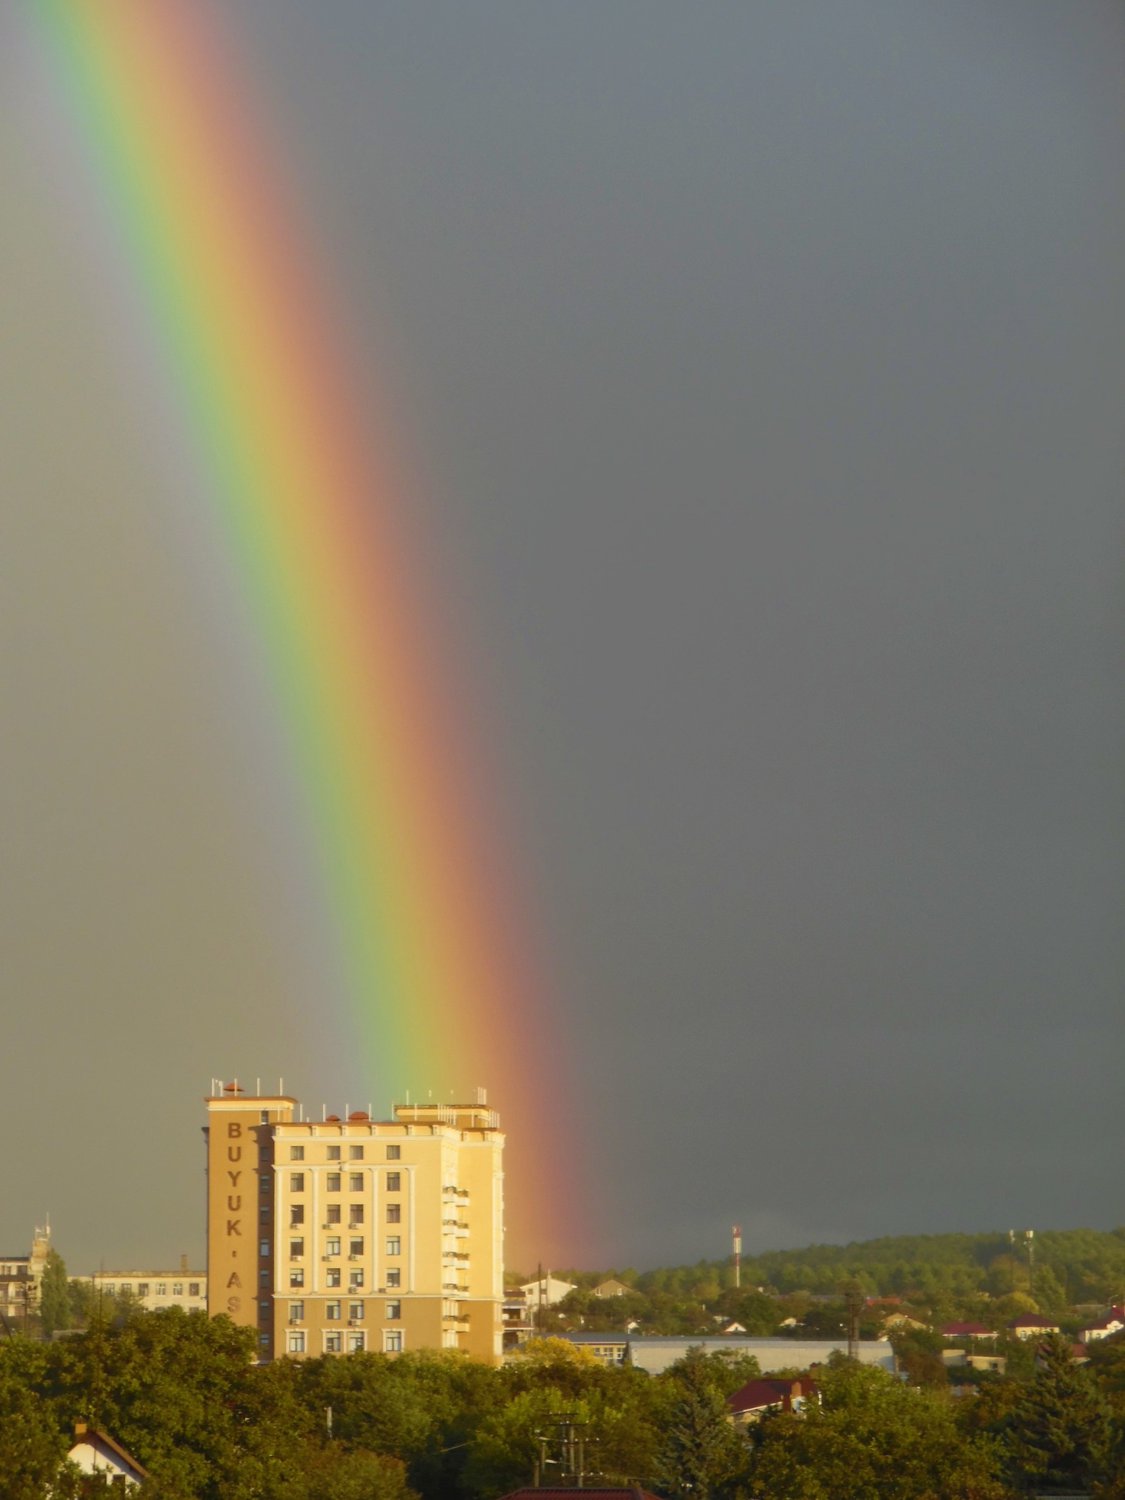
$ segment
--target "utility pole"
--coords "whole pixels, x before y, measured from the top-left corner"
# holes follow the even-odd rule
[[[587,1480],[597,1477],[586,1468],[588,1440],[586,1436],[586,1424],[576,1421],[573,1414],[562,1414],[554,1422],[555,1434],[535,1434],[539,1448],[539,1455],[536,1462],[534,1488],[555,1487],[585,1489]],[[553,1478],[549,1486],[545,1486],[545,1471],[551,1467],[559,1469],[557,1480]]]
[[[741,1259],[742,1237],[740,1225],[733,1225],[732,1230],[733,1276],[735,1290],[740,1289],[741,1281]]]

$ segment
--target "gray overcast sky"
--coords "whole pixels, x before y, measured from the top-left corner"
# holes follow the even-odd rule
[[[481,657],[480,685],[524,867],[542,905],[559,1016],[579,1062],[575,1102],[596,1145],[590,1203],[559,1206],[587,1263],[651,1265],[725,1254],[729,1223],[741,1220],[749,1249],[895,1232],[1117,1223],[1123,876],[1122,556],[1125,363],[1125,17],[1109,0],[748,0],[741,4],[223,1],[269,119],[404,438]],[[215,663],[203,569],[170,545],[176,501],[143,440],[85,251],[84,208],[51,175],[59,103],[10,12],[0,19],[0,451],[5,453],[0,554],[0,691],[3,707],[0,1117],[6,1137],[0,1248],[19,1248],[48,1208],[71,1269],[202,1253],[201,1093],[213,1073],[278,1076],[311,1103],[381,1091],[300,1019],[317,978],[289,949],[243,808],[254,750]]]

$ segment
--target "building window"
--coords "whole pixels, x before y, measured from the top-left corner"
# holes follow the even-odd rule
[[[364,1251],[364,1241],[363,1237],[352,1237],[349,1241],[349,1254],[354,1257],[363,1255]]]
[[[334,1332],[329,1332],[325,1334],[325,1353],[338,1353],[342,1352],[342,1334],[338,1331]]]
[[[304,1283],[304,1269],[301,1267],[295,1267],[290,1269],[289,1278],[289,1283],[291,1287],[303,1287]]]
[[[259,1243],[259,1254],[260,1258],[267,1258],[270,1254],[270,1243],[268,1239],[262,1239]]]
[[[388,1144],[386,1148],[386,1156],[388,1160],[399,1160],[401,1157],[401,1149],[400,1145],[394,1144]]]
[[[290,1239],[289,1246],[289,1254],[291,1259],[300,1259],[304,1254],[304,1237],[296,1237]]]
[[[354,1322],[363,1320],[364,1316],[364,1308],[365,1304],[361,1301],[354,1301],[349,1303],[349,1319]]]
[[[349,1227],[353,1228],[363,1224],[365,1219],[365,1210],[363,1204],[354,1204],[350,1206],[349,1217]]]
[[[341,1272],[339,1268],[329,1268],[326,1272],[326,1285],[330,1288],[336,1288],[341,1286]]]
[[[403,1351],[403,1333],[399,1330],[385,1330],[383,1336],[383,1350],[387,1353],[398,1353]]]
[[[290,1160],[296,1162],[304,1161],[305,1157],[305,1149],[303,1145],[292,1145],[290,1148]]]
[[[393,1321],[400,1320],[402,1315],[401,1311],[402,1305],[400,1300],[390,1300],[386,1302],[385,1315],[386,1321]]]
[[[306,1336],[304,1330],[290,1330],[288,1334],[287,1349],[290,1354],[301,1354],[305,1352],[305,1348]]]
[[[160,1297],[163,1297],[167,1295],[167,1283],[157,1283],[155,1290],[155,1294]]]
[[[353,1144],[349,1146],[349,1158],[352,1160],[364,1160],[364,1148],[362,1144]]]
[[[327,1160],[332,1161],[339,1161],[341,1157],[341,1149],[339,1145],[329,1145],[327,1148]]]
[[[138,1283],[137,1290],[137,1295],[140,1297],[147,1297],[149,1294],[149,1283]]]
[[[349,1272],[349,1290],[354,1291],[363,1288],[364,1274],[362,1270],[353,1270]]]
[[[401,1189],[401,1174],[396,1171],[387,1173],[386,1178],[386,1191],[389,1193],[398,1193]]]
[[[271,1189],[271,1178],[264,1173],[259,1176],[259,1187],[261,1195],[265,1196],[269,1194]]]
[[[401,1205],[397,1203],[390,1203],[386,1205],[386,1222],[396,1224],[401,1223]]]
[[[261,1349],[268,1350],[270,1346],[270,1335],[267,1333],[261,1333],[259,1336],[259,1344]]]
[[[304,1205],[298,1204],[293,1204],[290,1210],[290,1227],[294,1227],[298,1225],[303,1225],[305,1212]]]
[[[341,1239],[337,1236],[331,1236],[326,1239],[326,1254],[329,1256],[339,1256],[341,1253]]]
[[[363,1352],[365,1348],[366,1338],[365,1332],[361,1331],[349,1331],[348,1336],[348,1353]]]
[[[260,1207],[260,1224],[268,1224],[270,1219],[270,1207],[267,1203]]]
[[[172,1294],[176,1297],[183,1297],[183,1283],[174,1283]]]
[[[270,1282],[270,1271],[266,1268],[259,1269],[259,1285],[261,1289],[268,1289]]]
[[[263,1298],[259,1303],[259,1314],[260,1320],[265,1321],[270,1318],[271,1308],[269,1300]]]
[[[327,1223],[332,1224],[339,1224],[341,1221],[341,1204],[329,1204],[326,1209]]]
[[[196,1282],[189,1283],[188,1290],[189,1296],[194,1297],[198,1297],[200,1294],[200,1283]]]
[[[364,1178],[362,1172],[354,1172],[349,1174],[349,1191],[354,1193],[363,1191],[364,1187]]]
[[[302,1172],[294,1172],[290,1174],[290,1190],[295,1193],[304,1191],[305,1183],[305,1174]]]
[[[340,1192],[342,1179],[341,1172],[328,1172],[326,1179],[326,1190],[329,1192]]]
[[[305,1310],[305,1306],[303,1300],[291,1301],[289,1307],[289,1319],[290,1323],[297,1323],[304,1320]]]
[[[326,1319],[329,1321],[340,1321],[342,1305],[339,1300],[329,1300],[326,1304]]]
[[[398,1268],[390,1268],[385,1271],[386,1279],[386,1286],[390,1289],[399,1288],[401,1284],[401,1270]]]
[[[401,1254],[401,1237],[396,1235],[387,1237],[385,1244],[385,1253],[388,1257],[393,1256],[397,1256]]]

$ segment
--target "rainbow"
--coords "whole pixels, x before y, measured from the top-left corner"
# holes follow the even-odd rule
[[[544,1052],[543,986],[524,944],[526,917],[479,791],[480,768],[467,748],[447,642],[435,640],[405,485],[361,395],[369,374],[356,371],[283,189],[283,179],[246,102],[249,79],[236,75],[232,49],[204,0],[39,0],[33,8],[104,212],[109,214],[141,316],[155,341],[191,451],[204,472],[214,526],[246,602],[254,643],[304,805],[291,811],[313,830],[313,880],[334,935],[349,1030],[381,1097],[400,1096],[403,1082],[444,1095],[485,1082],[509,1132],[509,1218],[531,1253],[542,1243],[533,1178],[558,1191],[558,1169],[542,1173],[544,1143],[559,1125],[530,1061]],[[538,1172],[519,1168],[538,1156]]]

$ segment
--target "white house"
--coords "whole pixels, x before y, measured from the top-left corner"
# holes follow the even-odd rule
[[[539,1306],[553,1307],[576,1289],[576,1285],[553,1277],[549,1273],[538,1280],[523,1284],[520,1289],[524,1293],[530,1314],[534,1317],[535,1311]]]
[[[75,1440],[67,1455],[70,1462],[76,1465],[84,1475],[96,1477],[104,1481],[105,1485],[127,1488],[137,1487],[149,1478],[149,1474],[137,1460],[107,1434],[80,1422],[75,1428]]]

